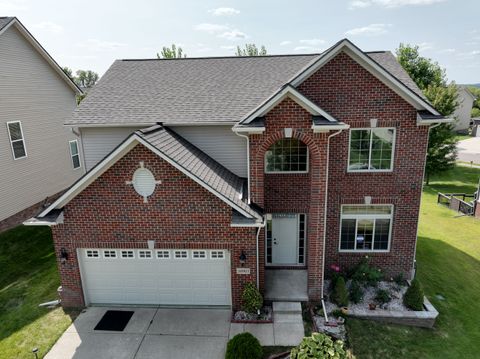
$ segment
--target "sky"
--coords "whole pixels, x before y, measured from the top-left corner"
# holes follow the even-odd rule
[[[291,1],[241,0],[177,0],[173,1],[133,0],[60,1],[56,0],[0,0],[0,16],[17,16],[36,38],[61,66],[68,66],[75,71],[79,69],[93,70],[102,75],[115,59],[134,58],[154,58],[161,48],[175,43],[181,46],[188,57],[225,56],[234,55],[236,46],[251,43],[265,45],[269,54],[310,53],[321,52],[343,38],[348,38],[364,51],[387,50],[394,51],[400,43],[418,44],[422,56],[432,58],[446,69],[448,78],[459,83],[480,83],[480,0],[299,0]]]

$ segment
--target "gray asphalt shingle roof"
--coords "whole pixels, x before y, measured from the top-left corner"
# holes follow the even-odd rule
[[[307,55],[284,55],[257,57],[237,57],[193,58],[166,60],[116,60],[76,110],[67,124],[77,125],[100,124],[139,124],[146,125],[161,122],[165,124],[210,122],[215,123],[228,123],[237,122],[268,98],[296,74],[317,58],[318,54]],[[366,53],[420,96],[421,92],[416,86],[390,52]]]
[[[237,176],[210,157],[185,139],[169,128],[160,125],[156,125],[145,129],[134,132],[139,136],[153,146],[164,155],[180,166],[215,192],[223,196],[226,200],[242,209],[247,213],[257,218],[261,216],[257,211],[252,208],[242,199],[245,180]]]
[[[0,17],[0,32],[7,24],[8,26],[8,23],[14,19],[14,17]]]

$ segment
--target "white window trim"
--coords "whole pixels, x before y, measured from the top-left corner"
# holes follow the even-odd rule
[[[127,249],[124,249],[120,250],[120,258],[123,259],[135,259],[135,251],[133,250]],[[131,257],[124,257],[122,252],[124,252],[125,251],[130,252],[130,250],[133,254],[133,256]]]
[[[211,250],[210,253],[210,259],[213,260],[224,260],[226,259],[226,255],[224,250]],[[217,257],[213,257],[212,254],[213,252],[217,252],[222,253],[222,257],[221,258]]]
[[[25,138],[21,121],[10,121],[6,123],[9,139],[11,149],[13,158],[15,160],[19,160],[28,157]],[[13,124],[17,122],[20,126],[20,130],[22,138],[22,139],[12,141],[12,139],[9,124]],[[20,142],[18,141],[22,141],[25,153],[25,155],[21,157],[15,157],[15,154],[13,146],[13,142]]]
[[[81,168],[82,166],[80,152],[79,143],[77,139],[69,141],[69,148],[71,161],[73,169],[73,170],[77,170]],[[77,167],[75,167],[73,160],[73,158],[74,154],[72,153],[71,144],[73,142],[77,143],[76,144],[77,150],[77,154],[79,162],[79,166]]]
[[[144,260],[153,259],[153,255],[152,250],[144,249],[140,249],[142,250],[138,250],[137,257],[139,259]],[[150,253],[150,257],[145,256],[145,257],[140,256],[141,251],[142,252],[146,252],[144,253],[148,252]]]
[[[394,171],[394,161],[395,155],[396,139],[397,129],[394,127],[364,127],[362,128],[350,128],[349,135],[348,149],[347,168],[347,173],[388,173]],[[394,131],[392,146],[392,154],[391,158],[390,169],[370,169],[371,161],[372,139],[373,129],[393,129]],[[368,165],[369,169],[354,170],[350,169],[350,161],[351,141],[352,131],[356,130],[367,130],[371,131],[370,133],[369,156],[369,161]]]
[[[176,260],[185,260],[189,259],[189,255],[188,250],[180,250],[176,249],[178,250],[173,250],[173,256],[172,258]],[[186,252],[186,257],[178,257],[176,256],[176,252]]]
[[[391,207],[391,214],[351,214],[343,215],[343,206],[366,206],[363,204],[342,204],[341,207],[341,211],[339,229],[339,241],[338,248],[339,252],[346,253],[386,253],[390,252],[391,246],[392,233],[394,213],[394,208],[393,204],[372,204],[368,206],[387,206]],[[358,224],[358,219],[390,219],[389,233],[387,249],[383,250],[377,250],[373,249],[374,245],[375,238],[375,231],[376,221],[374,221],[373,235],[372,242],[372,249],[368,250],[366,249],[341,249],[342,221],[344,219],[356,219],[355,228],[355,235],[357,234]],[[356,248],[357,245],[356,238],[354,244]]]
[[[159,249],[155,251],[155,258],[161,260],[167,260],[172,258],[172,254],[170,250],[164,249]],[[163,252],[168,252],[168,257],[159,257],[158,254],[160,252],[165,253]]]
[[[101,252],[99,251],[101,250],[95,249],[85,249],[85,258],[96,259],[100,259],[102,256]],[[97,252],[98,256],[88,256],[88,252],[90,251],[93,252]]]
[[[208,254],[206,250],[192,250],[192,259],[197,260],[206,260],[208,258]],[[195,252],[202,252],[204,253],[204,257],[196,257],[194,256]]]
[[[306,170],[304,171],[268,171],[267,168],[267,153],[269,149],[265,152],[264,157],[264,173],[267,174],[305,174],[309,173],[309,152],[310,152],[308,147],[305,143],[305,145],[307,148],[306,168]],[[270,147],[274,145],[275,143],[270,146]],[[299,141],[301,140],[296,139]]]
[[[103,250],[102,251],[102,256],[103,258],[108,260],[112,259],[116,259],[118,258],[118,254],[116,250],[112,249],[105,249]],[[105,256],[105,252],[115,252],[115,257],[107,256]]]

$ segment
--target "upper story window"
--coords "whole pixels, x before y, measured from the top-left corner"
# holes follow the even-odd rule
[[[7,122],[7,126],[9,134],[10,142],[13,156],[15,160],[27,157],[27,155],[22,127],[20,121],[14,121],[12,122]]]
[[[388,251],[390,247],[391,228],[393,211],[393,205],[343,205],[341,215],[340,247],[340,251]]]
[[[74,170],[75,169],[80,168],[81,165],[80,160],[79,150],[78,145],[78,141],[76,140],[71,140],[73,141],[69,141],[69,143],[71,158]]]
[[[369,128],[365,129],[351,129],[350,134],[349,156],[348,171],[353,172],[372,171],[386,172],[393,170],[393,165],[395,138],[395,128]]]
[[[304,173],[308,172],[308,148],[304,143],[294,138],[283,138],[275,143],[266,151],[265,158],[265,173]]]

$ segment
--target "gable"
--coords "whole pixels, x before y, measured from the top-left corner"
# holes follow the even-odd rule
[[[347,54],[355,61],[393,91],[418,110],[427,110],[435,115],[440,115],[426,100],[413,91],[395,76],[357,47],[347,39],[344,39],[339,42],[323,53],[314,62],[294,76],[289,82],[292,86],[297,87],[299,86],[314,73],[342,52]]]
[[[65,206],[65,220],[79,220],[84,221],[93,216],[108,222],[123,221],[124,216],[132,217],[139,222],[144,222],[146,226],[151,218],[158,220],[175,221],[175,216],[186,218],[193,216],[202,216],[213,215],[217,218],[222,217],[226,225],[230,223],[231,211],[227,204],[141,144],[137,144],[97,178],[93,181]],[[142,196],[138,194],[130,182],[136,170],[141,167],[140,162],[151,172],[156,180],[161,182],[156,185],[153,193],[145,203]],[[142,213],[141,218],[135,218],[135,213]]]
[[[361,65],[345,52],[340,52],[298,85],[298,90],[341,121],[348,122],[373,118],[381,118],[388,119],[400,111],[410,112],[412,119],[416,119],[416,108],[408,102]]]
[[[51,82],[53,77],[67,87],[69,91],[73,91],[76,94],[82,94],[80,88],[66,75],[58,64],[24,26],[18,19],[14,18],[0,29],[0,45],[1,49],[0,54],[0,66],[8,70],[13,69],[19,71],[21,66],[26,66],[22,70],[27,79],[30,77],[32,85],[36,87],[37,91],[42,89],[43,83],[35,83],[32,75],[48,77]],[[14,61],[13,66],[7,67],[11,58]],[[5,72],[9,74],[10,70]]]

